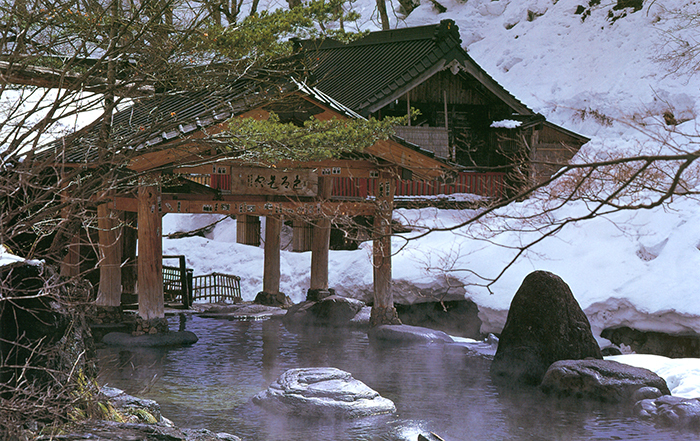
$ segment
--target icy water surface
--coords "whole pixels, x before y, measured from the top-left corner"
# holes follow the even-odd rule
[[[191,347],[168,349],[124,349],[108,348],[99,350],[100,383],[123,389],[131,394],[156,400],[161,404],[162,413],[180,427],[201,428],[234,434],[247,441],[368,440],[416,440],[419,433],[435,432],[447,441],[458,440],[641,440],[698,439],[678,432],[656,428],[633,417],[627,408],[549,398],[532,389],[517,392],[497,389],[487,376],[490,360],[462,345],[379,347],[370,344],[364,332],[353,330],[327,330],[297,334],[289,332],[279,320],[243,321],[206,318],[183,316],[171,318],[171,330],[183,326],[199,335],[200,341]],[[251,403],[252,396],[264,389],[288,368],[330,366],[347,371],[396,404],[397,414],[350,420],[313,419],[271,414]]]

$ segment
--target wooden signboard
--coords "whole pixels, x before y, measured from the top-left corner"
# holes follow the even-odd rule
[[[231,167],[231,194],[259,195],[277,195],[316,196],[318,189],[318,175],[309,169],[281,170],[266,168],[240,167]]]

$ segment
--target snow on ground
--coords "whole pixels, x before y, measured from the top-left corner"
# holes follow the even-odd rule
[[[681,359],[673,359],[656,355],[640,354],[628,354],[623,355],[604,357],[608,360],[616,361],[630,365],[645,368],[654,372],[665,380],[672,395],[687,398],[696,398],[700,397],[700,359],[695,358]]]

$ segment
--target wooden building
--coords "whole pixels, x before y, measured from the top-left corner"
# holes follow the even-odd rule
[[[237,216],[238,242],[257,245],[260,239],[260,216],[266,217],[263,293],[272,298],[280,297],[280,230],[282,221],[293,222],[295,249],[312,251],[310,295],[328,294],[328,252],[331,223],[341,218],[363,216],[372,220],[374,283],[373,324],[396,322],[391,291],[391,219],[395,190],[428,193],[425,183],[456,186],[456,167],[462,167],[462,174],[483,175],[490,185],[470,184],[472,189],[482,188],[496,196],[503,193],[505,173],[515,167],[523,168],[531,180],[539,180],[553,171],[551,161],[567,161],[587,139],[548,122],[523,104],[492,79],[463,51],[456,26],[448,19],[437,25],[372,33],[353,43],[298,41],[296,61],[303,67],[290,76],[275,78],[255,72],[220,89],[164,94],[141,100],[113,116],[111,142],[108,153],[96,148],[96,127],[90,127],[48,147],[41,154],[52,156],[63,167],[97,168],[107,157],[133,185],[97,194],[100,252],[99,305],[118,306],[126,284],[122,268],[125,262],[135,260],[134,240],[123,230],[124,218],[137,219],[139,316],[147,320],[163,317],[162,240],[161,217],[168,213],[215,213]],[[242,117],[265,119],[274,111],[283,122],[301,123],[312,116],[318,119],[377,117],[406,114],[411,107],[422,112],[406,127],[397,128],[399,137],[377,142],[361,155],[310,163],[285,163],[265,168],[240,160],[241,152],[230,149],[216,134],[224,133],[231,118]],[[79,253],[73,245],[66,261],[67,274]]]
[[[101,158],[110,157],[110,161],[132,184],[95,195],[98,218],[100,275],[97,303],[101,306],[120,306],[123,288],[122,268],[126,262],[137,261],[137,290],[140,317],[146,321],[164,317],[162,262],[162,216],[169,213],[214,213],[238,217],[238,242],[254,244],[259,240],[260,216],[266,217],[263,292],[266,298],[280,300],[280,229],[284,220],[293,222],[300,241],[305,242],[312,252],[309,295],[318,298],[328,294],[328,256],[331,225],[334,220],[362,216],[372,219],[373,260],[375,294],[372,317],[374,324],[397,322],[391,291],[391,221],[396,178],[406,174],[430,180],[440,178],[452,168],[429,153],[397,139],[380,140],[361,153],[337,159],[298,163],[288,161],[263,168],[240,159],[241,151],[231,148],[216,135],[226,132],[230,118],[247,117],[266,120],[273,111],[285,122],[296,118],[303,121],[312,115],[319,120],[359,118],[356,113],[314,88],[288,78],[274,85],[254,79],[240,80],[225,91],[168,94],[142,100],[113,116],[112,145],[108,156],[95,147],[96,130],[90,128],[43,150],[40,155],[56,158],[61,167],[78,167],[88,170],[104,166]],[[332,193],[333,178],[358,178],[373,179],[372,199],[333,198]],[[134,248],[125,243],[125,218],[128,212],[137,223],[138,260]],[[79,251],[74,243],[64,266],[64,274],[70,275]],[[206,186],[201,183],[202,177],[207,177]]]
[[[518,167],[517,171],[528,176],[530,183],[540,182],[549,177],[558,164],[565,164],[588,139],[545,120],[511,94],[484,71],[462,47],[458,29],[452,20],[442,20],[440,24],[376,32],[348,44],[334,41],[297,41],[297,47],[317,88],[365,117],[405,116],[411,107],[421,112],[405,127],[396,127],[398,136],[434,153],[436,157],[451,161],[472,172],[508,172]],[[503,129],[502,121],[514,121],[509,130]]]

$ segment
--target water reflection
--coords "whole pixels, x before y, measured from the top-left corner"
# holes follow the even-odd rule
[[[164,350],[107,348],[99,350],[100,381],[161,403],[162,413],[181,427],[202,428],[235,434],[246,440],[416,440],[419,433],[435,432],[446,440],[499,440],[682,439],[686,435],[665,432],[637,420],[614,406],[557,400],[540,394],[536,389],[512,390],[497,388],[491,383],[488,373],[490,360],[471,351],[465,346],[448,345],[387,347],[371,345],[364,332],[353,330],[312,329],[299,333],[290,333],[279,320],[241,321],[183,316],[170,318],[172,330],[186,328],[199,336],[199,342],[191,347]],[[351,420],[309,419],[267,413],[250,402],[251,397],[265,388],[288,368],[330,366],[351,372],[353,376],[396,403],[397,414]]]

